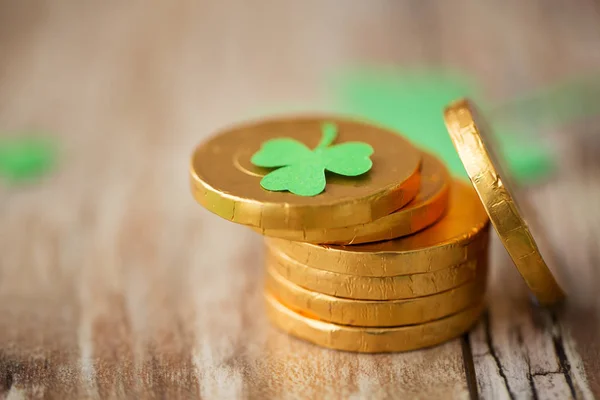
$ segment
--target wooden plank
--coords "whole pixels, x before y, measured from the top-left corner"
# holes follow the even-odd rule
[[[600,280],[595,240],[600,220],[595,206],[599,203],[597,144],[585,133],[576,140],[555,138],[563,156],[563,174],[546,188],[530,194],[543,212],[542,220],[564,264],[573,297],[564,311],[553,313],[531,307],[520,279],[496,244],[489,313],[469,338],[472,349],[457,341],[429,350],[396,355],[370,356],[328,351],[300,342],[270,328],[262,312],[260,294],[262,268],[260,239],[199,209],[189,197],[185,172],[187,157],[194,144],[223,124],[292,99],[316,109],[325,107],[322,91],[330,70],[359,61],[396,63],[437,62],[465,70],[482,79],[490,95],[503,99],[569,73],[600,66],[595,9],[512,0],[495,7],[481,2],[387,2],[323,2],[240,4],[155,4],[150,8],[134,3],[54,3],[34,8],[0,3],[0,45],[7,62],[0,65],[0,123],[3,128],[42,127],[52,131],[65,146],[66,157],[58,173],[36,187],[0,189],[0,393],[8,397],[89,398],[133,397],[276,398],[314,397],[365,398],[465,398],[469,395],[467,378],[476,375],[481,398],[600,397],[597,284]],[[588,132],[597,133],[597,124],[589,123]]]
[[[241,227],[220,220],[197,207],[189,193],[186,173],[187,159],[193,146],[219,127],[259,107],[295,98],[320,104],[319,90],[329,69],[363,56],[366,49],[352,42],[379,18],[389,18],[389,9],[401,16],[383,27],[376,39],[388,41],[379,54],[385,55],[412,14],[405,7],[382,1],[367,18],[355,8],[341,2],[249,3],[167,3],[51,3],[31,25],[12,23],[2,38],[19,38],[19,46],[7,46],[8,66],[3,69],[0,118],[4,128],[42,127],[52,132],[64,146],[65,153],[59,170],[45,181],[23,188],[3,188],[0,194],[0,393],[7,398],[325,398],[468,398],[460,340],[420,352],[373,356],[330,351],[301,342],[273,329],[264,318],[261,297],[262,251],[260,238]],[[413,46],[407,36],[402,43]]]

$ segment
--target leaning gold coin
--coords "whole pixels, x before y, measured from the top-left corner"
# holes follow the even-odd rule
[[[398,134],[373,125],[349,119],[318,117],[274,119],[238,126],[223,132],[197,147],[192,157],[190,169],[192,192],[199,203],[212,212],[228,220],[260,229],[272,229],[297,230],[321,228],[333,228],[368,223],[396,211],[412,200],[418,192],[420,181],[421,152]],[[324,192],[310,198],[286,192],[276,192],[263,189],[260,184],[261,178],[272,170],[256,167],[249,160],[266,140],[282,137],[296,139],[312,149],[317,146],[321,138],[321,125],[327,121],[338,126],[338,136],[334,144],[358,141],[366,142],[374,148],[372,170],[358,177],[348,177],[332,174],[327,176],[327,184]]]
[[[266,289],[284,304],[292,310],[308,317],[338,324],[353,326],[384,327],[419,324],[442,318],[456,313],[482,301],[485,293],[486,274],[480,274],[479,279],[474,280],[450,290],[429,296],[411,299],[378,301],[370,300],[356,300],[332,296],[305,289],[285,279],[273,269],[269,268],[266,275]]]
[[[410,236],[382,242],[346,246],[322,245],[298,242],[275,238],[266,238],[267,245],[310,267],[340,273],[365,276],[389,276],[431,272],[453,266],[467,261],[473,249],[472,243],[475,237],[489,225],[489,219],[474,189],[470,184],[454,180],[450,189],[450,200],[447,213],[441,220],[427,229]]]
[[[422,324],[383,328],[363,327],[354,327],[330,323],[308,317],[289,309],[269,293],[265,293],[267,314],[274,325],[293,336],[321,346],[333,349],[348,351],[370,353],[408,351],[433,346],[457,337],[470,329],[476,322],[484,309],[483,302],[451,316]]]
[[[309,267],[292,259],[275,249],[267,249],[266,258],[266,266],[274,270],[286,279],[303,288],[328,295],[359,300],[383,300],[408,299],[430,295],[449,290],[473,280],[480,275],[487,275],[488,256],[488,246],[484,246],[476,242],[488,242],[487,228],[474,243],[482,249],[471,255],[469,259],[461,264],[427,273],[423,273],[407,275],[375,277],[369,276],[361,276],[338,273]]]
[[[486,132],[487,127],[477,114],[474,105],[465,99],[454,103],[445,110],[445,120],[449,133],[470,178],[503,244],[528,286],[541,304],[550,305],[558,302],[564,298],[564,293],[543,258],[510,188],[510,175],[503,171],[501,163],[493,151],[494,147],[488,143],[492,138]],[[538,234],[538,239],[545,239]],[[529,216],[533,216],[530,211]]]
[[[405,236],[415,233],[431,225],[442,217],[447,207],[451,179],[446,168],[442,162],[431,154],[423,153],[423,160],[421,170],[421,185],[418,194],[411,202],[401,209],[369,223],[337,228],[325,228],[321,227],[301,230],[256,228],[256,231],[266,236],[275,237],[296,241],[325,244],[356,244],[388,240]]]

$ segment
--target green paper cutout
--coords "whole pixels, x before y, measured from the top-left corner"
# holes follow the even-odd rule
[[[374,151],[370,145],[360,142],[348,142],[332,146],[331,145],[337,136],[337,128],[335,124],[325,122],[322,126],[322,137],[316,148],[312,150],[302,143],[294,139],[288,138],[278,138],[269,140],[264,143],[259,151],[252,156],[251,163],[259,167],[272,168],[278,168],[263,177],[260,183],[263,188],[270,191],[288,191],[299,196],[315,196],[323,192],[326,186],[325,170],[336,174],[353,177],[361,175],[369,171],[373,165],[370,157]]]
[[[361,68],[339,74],[334,80],[333,91],[341,112],[376,122],[399,132],[420,147],[435,154],[443,160],[454,176],[469,179],[450,139],[442,117],[442,109],[452,101],[462,97],[470,97],[483,109],[484,114],[495,116],[494,109],[483,97],[476,81],[465,75],[442,69],[431,69],[425,68],[414,70],[407,69]],[[503,120],[493,119],[492,125],[501,155],[505,158],[509,170],[518,182],[523,183],[542,179],[547,176],[554,170],[555,162],[552,154],[537,137],[531,126],[522,127],[520,132],[516,132],[516,127],[505,124]],[[515,107],[504,106],[500,114],[504,111],[504,120],[508,120]]]
[[[468,176],[451,140],[444,123],[442,111],[449,103],[459,98],[467,96],[477,101],[481,97],[475,84],[467,77],[444,70],[410,69],[383,68],[357,69],[342,73],[334,81],[334,93],[344,112],[388,127],[404,136],[417,146],[433,153],[442,159],[453,175],[468,179]]]
[[[30,137],[15,137],[13,138],[4,138],[0,139],[0,174],[13,183],[30,180],[38,178],[52,169],[56,162],[56,149],[53,143],[49,139]]]

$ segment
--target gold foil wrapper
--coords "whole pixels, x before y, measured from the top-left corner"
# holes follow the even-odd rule
[[[465,99],[452,104],[445,110],[445,121],[450,135],[468,174],[487,213],[504,246],[527,284],[540,303],[546,305],[554,304],[564,299],[564,293],[543,258],[514,197],[510,188],[511,184],[509,175],[502,171],[502,167],[493,151],[494,146],[488,145],[489,135],[484,133],[489,130],[478,117],[474,105]]]
[[[478,278],[452,289],[425,297],[397,300],[357,300],[327,295],[305,289],[287,280],[272,268],[267,270],[266,283],[267,291],[271,293],[284,304],[292,310],[312,318],[343,325],[370,327],[388,327],[419,324],[449,316],[471,306],[481,303],[485,294],[486,274],[481,272]]]
[[[282,229],[254,229],[259,233],[271,237],[276,237],[288,240],[324,244],[357,244],[389,240],[409,235],[418,232],[431,225],[441,218],[446,210],[448,204],[449,190],[451,179],[446,168],[441,161],[434,156],[423,152],[420,186],[418,194],[409,204],[397,211],[382,217],[370,223],[334,228],[318,228],[298,230]]]
[[[484,310],[484,302],[447,317],[421,324],[395,327],[355,327],[327,322],[312,318],[293,311],[280,302],[272,293],[265,292],[267,314],[274,325],[293,336],[324,347],[340,350],[370,353],[408,351],[433,346],[457,337],[471,328]]]
[[[472,252],[471,257],[460,264],[431,272],[396,276],[383,276],[379,277],[344,274],[312,268],[292,259],[275,249],[267,249],[266,260],[267,267],[274,270],[286,279],[303,288],[328,295],[346,298],[365,300],[384,300],[407,299],[418,297],[427,296],[452,289],[475,279],[482,274],[487,273],[488,255],[488,229],[484,229],[471,244],[478,249]]]
[[[421,152],[398,134],[363,122],[332,117],[304,117],[265,120],[238,126],[228,129],[197,147],[191,159],[190,172],[192,192],[196,200],[210,211],[228,220],[260,229],[275,229],[292,230],[336,228],[368,223],[385,216],[403,207],[416,196],[420,185]],[[328,175],[326,190],[317,196],[305,197],[286,192],[275,192],[264,190],[260,185],[260,180],[269,170],[253,166],[250,162],[251,157],[266,140],[281,137],[295,138],[313,149],[321,139],[321,125],[325,122],[334,122],[338,127],[338,136],[335,143],[355,141],[365,141],[374,148],[373,167],[367,174],[352,178]]]
[[[381,242],[345,246],[325,245],[298,242],[275,238],[266,238],[267,245],[285,254],[290,258],[313,268],[346,274],[364,276],[388,276],[426,273],[448,268],[465,262],[480,250],[475,239],[479,233],[487,228],[489,219],[476,193],[471,185],[454,179],[450,191],[450,200],[447,213],[441,220],[427,229],[407,237]],[[483,245],[488,246],[487,241]]]

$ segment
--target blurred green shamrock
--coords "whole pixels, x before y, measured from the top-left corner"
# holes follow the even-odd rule
[[[479,83],[469,76],[442,69],[423,68],[417,69],[360,68],[339,73],[334,77],[332,90],[340,112],[373,121],[403,134],[419,147],[431,152],[443,160],[453,175],[464,179],[468,177],[446,130],[442,116],[442,109],[452,101],[462,97],[468,97],[475,101],[487,115],[498,106],[490,107],[483,95]],[[491,121],[499,147],[499,152],[506,161],[510,171],[519,183],[534,181],[546,177],[554,168],[554,160],[546,142],[540,139],[534,129],[545,116],[552,114],[553,107],[547,106],[537,112],[537,121],[531,121],[531,112],[525,112],[522,99],[518,107],[512,106],[513,101],[499,109],[499,117]],[[545,92],[529,94],[526,110],[532,110],[543,101],[549,103],[550,98],[559,98],[567,91],[563,87],[551,96]],[[503,122],[513,119],[520,108],[520,119],[536,123],[514,126]]]
[[[32,180],[38,178],[51,170],[56,165],[57,151],[56,146],[54,142],[48,138],[29,136],[20,136],[12,137],[11,136],[0,138],[0,176],[10,183],[16,183]]]

